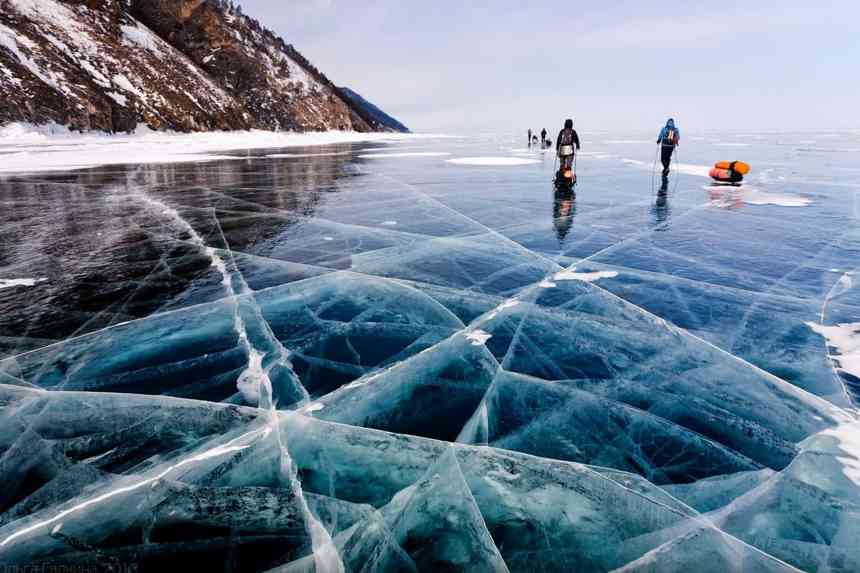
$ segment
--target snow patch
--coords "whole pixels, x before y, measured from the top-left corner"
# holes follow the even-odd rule
[[[860,425],[856,422],[844,422],[834,427],[821,431],[802,442],[801,446],[810,446],[816,442],[820,442],[819,437],[830,437],[836,440],[836,451],[826,452],[833,455],[842,467],[843,474],[856,485],[860,487]]]
[[[745,203],[755,205],[765,205],[769,204],[788,207],[802,207],[811,204],[812,200],[804,197],[786,194],[774,193],[766,193],[751,189],[743,188],[740,193],[741,198]]]
[[[264,131],[260,130],[223,132],[177,133],[155,131],[141,125],[133,134],[77,133],[56,124],[38,125],[14,123],[0,128],[0,151],[4,159],[0,164],[0,173],[28,173],[69,170],[128,163],[130,157],[134,163],[173,163],[211,161],[224,157],[215,153],[234,150],[299,147],[360,142],[376,142],[388,144],[400,141],[437,138],[433,135],[346,132],[340,131],[297,133]]]
[[[358,157],[364,159],[410,157],[433,157],[448,156],[452,153],[444,152],[405,152],[401,153],[372,153],[359,155]]]
[[[695,176],[710,178],[709,174],[711,167],[704,165],[698,165],[679,163],[673,161],[670,166],[671,171]],[[645,161],[625,158],[621,160],[625,164],[632,165],[645,170],[653,170],[654,164]]]
[[[304,407],[301,411],[303,413],[310,413],[322,410],[325,408],[324,404],[317,402],[308,405]]]
[[[116,92],[106,92],[106,94],[118,104],[124,107],[127,105],[127,97],[123,95]]]
[[[466,338],[470,341],[473,346],[480,346],[485,344],[493,336],[486,332],[481,329],[477,329],[466,333]]]
[[[712,167],[705,165],[699,165],[687,164],[672,162],[670,165],[670,169],[675,172],[690,175],[710,178],[710,171]]]
[[[250,350],[248,358],[248,363],[246,368],[240,375],[237,381],[237,388],[245,401],[249,404],[259,404],[261,396],[261,386],[260,381],[267,377],[267,375],[262,366],[263,355],[255,350]]]
[[[140,47],[148,51],[160,54],[161,52],[158,40],[153,34],[143,27],[139,26],[137,22],[134,22],[134,26],[125,25],[121,26],[124,42],[129,45]]]
[[[517,166],[537,164],[541,161],[534,159],[529,159],[514,157],[468,157],[466,158],[458,158],[446,160],[448,163],[460,165],[487,166]]]
[[[618,277],[618,271],[609,271],[577,272],[576,267],[573,268],[561,271],[554,275],[554,280],[574,280],[591,283],[601,279]]]
[[[838,324],[833,327],[811,322],[806,322],[807,326],[825,339],[829,348],[834,348],[837,354],[829,354],[829,358],[838,365],[838,369],[860,379],[860,322]]]
[[[112,80],[113,84],[122,89],[139,97],[140,99],[145,100],[144,94],[129,81],[127,77],[121,74],[116,74]]]
[[[788,207],[803,207],[813,203],[811,199],[800,196],[782,193],[763,192],[757,189],[747,186],[739,187],[724,185],[713,185],[704,187],[710,193],[712,198],[710,205],[718,207],[731,207],[741,202],[745,204],[756,205],[772,205]]]
[[[0,279],[0,289],[8,288],[12,287],[21,286],[31,287],[40,282],[46,281],[46,278],[22,278],[18,279]]]
[[[62,91],[60,88],[60,83],[49,70],[44,70],[33,60],[28,56],[22,52],[19,46],[23,46],[29,50],[35,49],[35,44],[27,38],[16,33],[16,32],[0,23],[0,46],[5,48],[12,53],[15,58],[31,73],[44,83],[49,86],[58,91]]]

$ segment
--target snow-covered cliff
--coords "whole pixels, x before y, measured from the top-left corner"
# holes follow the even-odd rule
[[[225,129],[353,130],[357,131],[390,130],[367,115],[292,47],[229,4],[219,0],[0,0],[0,90],[5,95],[0,104],[0,124],[19,120],[34,123],[57,122],[79,130],[129,131],[142,122],[152,127],[189,131]]]

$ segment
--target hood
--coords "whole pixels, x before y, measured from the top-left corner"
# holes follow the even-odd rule
[[[667,128],[675,128],[674,120],[670,118],[667,122],[666,125]]]

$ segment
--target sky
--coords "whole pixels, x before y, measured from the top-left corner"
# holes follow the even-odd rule
[[[350,87],[417,131],[454,133],[547,127],[551,133],[567,117],[573,117],[578,128],[593,131],[651,130],[673,115],[681,126],[701,130],[796,130],[860,128],[860,4],[857,0],[721,2],[642,1],[560,2],[414,0],[239,0],[244,11],[291,43],[335,83]]]

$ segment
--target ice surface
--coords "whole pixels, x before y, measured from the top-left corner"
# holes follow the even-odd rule
[[[579,157],[577,194],[556,193],[550,188],[554,158],[498,136],[355,143],[285,149],[279,136],[206,151],[230,154],[224,161],[131,165],[115,145],[136,146],[135,139],[29,135],[3,149],[52,166],[123,161],[84,171],[8,176],[0,185],[0,407],[0,563],[110,569],[133,564],[143,570],[318,571],[851,571],[860,569],[860,424],[855,406],[860,387],[853,361],[860,303],[855,274],[860,247],[853,192],[860,176],[852,155],[830,152],[830,168],[822,170],[804,135],[757,136],[734,150],[760,174],[749,186],[769,201],[726,200],[719,205],[698,176],[675,171],[668,191],[651,194],[651,137],[582,134],[591,154]],[[722,157],[732,137],[705,133],[684,145],[684,165],[706,165]],[[833,137],[827,150],[856,147],[860,133]],[[166,149],[185,135],[136,136]],[[514,170],[455,163],[476,157]],[[789,208],[779,197],[808,198],[803,208]]]

